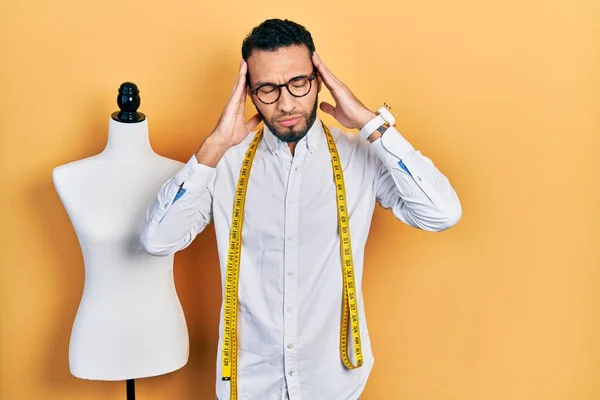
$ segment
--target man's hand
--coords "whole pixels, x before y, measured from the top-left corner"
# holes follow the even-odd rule
[[[321,102],[320,109],[324,112],[331,115],[341,124],[346,128],[359,130],[377,115],[365,107],[343,82],[340,81],[325,65],[317,53],[313,52],[313,63],[316,67],[324,83],[334,98],[336,105],[334,106],[326,102]]]
[[[245,108],[247,92],[246,78],[247,64],[244,60],[241,60],[238,78],[233,88],[229,99],[222,113],[214,130],[206,139],[196,154],[199,163],[214,167],[223,155],[229,148],[242,142],[249,134],[261,121],[259,114],[256,114],[247,121],[244,120],[245,116]]]

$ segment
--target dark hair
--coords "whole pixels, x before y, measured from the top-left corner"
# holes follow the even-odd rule
[[[273,19],[269,19],[256,26],[244,40],[242,46],[242,57],[246,62],[254,49],[270,51],[275,51],[280,48],[295,45],[305,45],[309,50],[310,57],[315,50],[314,42],[310,33],[304,26],[289,20]]]

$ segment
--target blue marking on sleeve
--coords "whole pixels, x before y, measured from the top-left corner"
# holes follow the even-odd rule
[[[406,166],[402,161],[401,159],[398,163],[399,166],[410,175],[412,176],[412,175]]]
[[[182,188],[181,188],[176,195],[173,201],[174,204],[186,191],[186,189]]]

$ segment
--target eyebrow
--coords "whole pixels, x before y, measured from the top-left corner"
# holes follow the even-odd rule
[[[276,83],[265,81],[259,81],[254,84],[255,87],[259,87],[259,86],[268,84],[271,85],[279,85]],[[312,75],[315,71],[316,70],[314,70],[307,74],[303,74],[297,75],[291,78],[284,83],[286,83],[296,78],[304,76],[308,77]]]

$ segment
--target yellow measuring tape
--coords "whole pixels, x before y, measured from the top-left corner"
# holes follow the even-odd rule
[[[237,321],[238,289],[241,247],[241,239],[246,191],[251,167],[259,143],[263,135],[263,129],[260,129],[249,146],[242,164],[238,181],[234,203],[227,263],[225,293],[224,322],[224,337],[222,351],[222,379],[231,382],[230,395],[230,400],[237,400]],[[359,368],[363,363],[362,348],[361,344],[353,260],[351,246],[349,223],[343,174],[337,149],[331,133],[327,127],[323,124],[331,157],[336,193],[337,209],[340,239],[340,246],[344,286],[340,340],[341,357],[344,365],[349,369]],[[356,365],[352,364],[348,356],[348,325],[350,321],[356,360]]]

